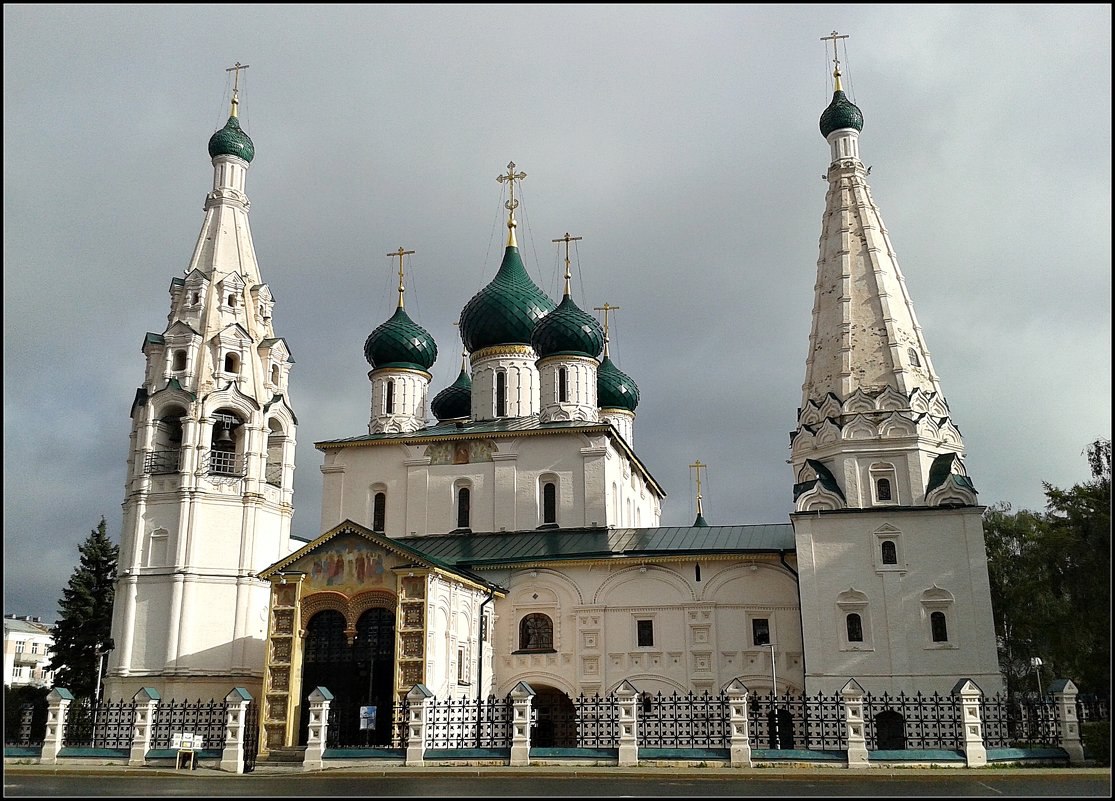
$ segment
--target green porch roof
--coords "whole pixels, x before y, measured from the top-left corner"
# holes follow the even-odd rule
[[[657,527],[651,528],[571,528],[397,538],[399,542],[434,559],[459,568],[479,568],[525,562],[693,555],[791,552],[796,548],[792,523],[758,525]]]

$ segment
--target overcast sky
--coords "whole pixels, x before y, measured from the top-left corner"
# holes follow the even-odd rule
[[[52,620],[84,539],[102,516],[118,541],[132,399],[144,373],[143,334],[165,331],[171,279],[183,274],[199,232],[212,176],[206,141],[226,120],[231,86],[226,67],[242,62],[241,119],[257,150],[247,180],[251,225],[262,276],[277,297],[273,326],[295,354],[289,397],[298,416],[294,532],[305,539],[319,534],[322,456],[314,442],[367,433],[370,390],[362,342],[395,308],[393,249],[407,248],[407,310],[439,343],[430,398],[457,377],[461,347],[454,324],[464,304],[496,274],[505,234],[500,175],[511,160],[528,176],[521,186],[519,245],[533,280],[559,300],[563,254],[550,240],[573,234],[574,298],[583,309],[612,303],[612,358],[641,388],[634,447],[666,491],[663,524],[688,525],[695,515],[691,462],[704,462],[705,517],[713,524],[787,522],[792,502],[788,444],[801,400],[829,152],[816,123],[831,97],[831,58],[820,38],[835,29],[848,35],[844,85],[864,113],[861,152],[954,420],[965,438],[968,470],[984,503],[1043,510],[1043,481],[1066,487],[1089,478],[1084,446],[1111,433],[1111,11],[1110,5],[183,5],[6,5],[4,16],[4,611]]]

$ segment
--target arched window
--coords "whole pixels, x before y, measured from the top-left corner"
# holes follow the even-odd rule
[[[172,369],[175,371],[181,371],[186,369],[187,363],[187,352],[183,349],[174,350]]]
[[[911,346],[908,350],[908,355],[910,363],[914,367],[920,367],[921,365],[920,359],[916,350]]]
[[[896,546],[894,541],[890,540],[884,540],[881,544],[881,560],[883,565],[897,565],[897,559]]]
[[[240,369],[240,361],[238,355],[230,352],[226,354],[224,361],[224,372],[232,374],[238,374]]]
[[[213,423],[209,457],[209,473],[214,475],[243,476],[243,458],[239,455],[238,430],[243,422],[229,411],[219,411],[213,415]]]
[[[849,642],[863,642],[863,636],[862,621],[860,615],[855,613],[851,613],[846,616],[846,620],[847,638]]]
[[[553,622],[547,615],[540,613],[531,613],[521,619],[519,629],[519,650],[542,651],[553,651]]]
[[[885,478],[878,478],[876,484],[877,500],[882,501],[890,501],[892,498],[891,485],[889,479]]]
[[[495,378],[495,417],[503,417],[507,415],[506,400],[506,372],[501,370],[496,373]]]
[[[945,613],[940,611],[935,611],[930,614],[930,618],[932,641],[936,643],[948,642],[947,623]]]
[[[273,386],[278,387],[280,380],[280,370],[278,365],[273,365],[271,371],[271,382]]]
[[[386,492],[378,492],[374,494],[373,503],[373,508],[372,529],[377,532],[385,532]]]
[[[558,371],[558,401],[563,403],[568,401],[568,381],[567,368],[561,367]]]
[[[385,387],[385,414],[395,414],[395,384],[394,380],[387,380]]]
[[[467,487],[459,487],[457,495],[457,529],[466,529],[470,527],[470,489]]]
[[[556,524],[557,520],[557,488],[555,482],[546,482],[543,486],[543,524]]]
[[[269,430],[267,444],[267,454],[265,470],[265,480],[267,484],[278,487],[282,487],[283,471],[283,448],[285,439],[281,424],[276,420],[271,420],[269,424]]]
[[[893,464],[882,462],[871,464],[869,469],[870,479],[870,486],[874,492],[873,502],[877,504],[888,504],[893,505],[899,503],[897,479],[897,474]]]

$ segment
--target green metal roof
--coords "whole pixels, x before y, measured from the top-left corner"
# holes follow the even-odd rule
[[[211,137],[208,144],[208,153],[214,158],[220,155],[231,155],[236,156],[250,163],[254,157],[254,144],[248,135],[241,129],[237,116],[230,116],[224,127],[215,132]]]
[[[821,116],[819,122],[819,127],[822,134],[825,138],[834,131],[845,128],[852,128],[858,131],[862,131],[863,125],[863,117],[859,108],[847,98],[844,92],[838,89],[834,93],[832,100]]]
[[[569,295],[565,295],[559,305],[536,324],[531,339],[531,344],[539,357],[566,354],[597,357],[603,348],[604,341],[602,327],[596,319],[579,308]]]
[[[466,304],[460,315],[460,328],[463,340],[470,353],[490,346],[510,344],[528,345],[536,322],[555,309],[555,304],[531,279],[527,273],[517,247],[509,244],[495,278]]]
[[[468,418],[471,414],[471,377],[463,366],[455,382],[442,390],[436,395],[431,404],[431,410],[439,421],[460,418]]]
[[[635,382],[612,362],[609,356],[605,355],[598,369],[597,378],[598,404],[599,408],[619,408],[634,412],[639,402],[639,391]]]
[[[747,553],[777,553],[794,551],[795,541],[792,523],[755,525],[659,527],[651,528],[571,528],[397,538],[399,542],[434,559],[453,566],[478,568],[525,562],[600,559],[639,556],[663,556]]]
[[[379,326],[367,337],[364,347],[366,361],[375,369],[395,367],[428,371],[436,359],[437,353],[436,343],[428,331],[413,321],[406,313],[403,307],[399,306],[391,318]]]
[[[968,476],[952,473],[953,465],[959,458],[956,453],[948,452],[937,456],[931,465],[926,490],[927,495],[935,489],[949,481],[964,489],[976,492],[973,482]]]

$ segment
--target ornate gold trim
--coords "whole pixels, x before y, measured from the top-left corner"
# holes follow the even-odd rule
[[[470,354],[470,361],[473,366],[480,360],[502,356],[536,358],[536,353],[532,347],[528,345],[518,344],[501,344],[480,349]]]

